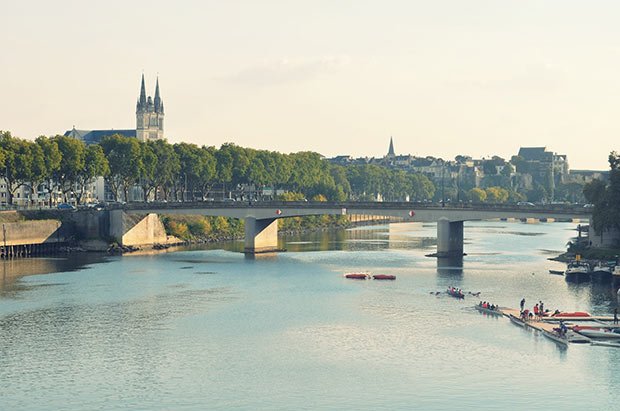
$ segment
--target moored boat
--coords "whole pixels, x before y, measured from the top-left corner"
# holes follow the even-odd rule
[[[598,346],[611,347],[620,348],[620,344],[619,343],[611,342],[596,341],[592,341],[591,344],[593,346]]]
[[[565,273],[565,277],[566,281],[577,282],[582,282],[590,280],[591,272],[590,268],[588,264],[580,261],[574,261],[569,264]]]
[[[612,271],[612,280],[614,287],[620,285],[620,265],[615,265],[614,269]]]
[[[573,331],[590,338],[603,339],[613,339],[620,340],[620,334],[614,332],[608,328],[591,326],[581,326],[577,325],[572,327]]]
[[[519,326],[525,328],[525,322],[519,318],[511,314],[509,316],[510,321],[514,324]]]
[[[373,279],[376,280],[395,280],[396,278],[396,276],[395,275],[377,274],[378,275],[373,275]]]
[[[550,268],[549,272],[550,274],[559,275],[564,275],[564,271],[560,270],[551,270]]]
[[[591,277],[592,281],[600,282],[605,283],[611,282],[613,276],[611,268],[601,262],[599,262],[594,268],[591,273]]]
[[[370,275],[366,273],[348,273],[344,275],[345,278],[350,279],[365,280],[371,277],[370,276]]]
[[[542,332],[544,336],[565,347],[568,347],[569,342],[567,337],[559,334],[558,332],[554,331],[550,331],[542,330]]]
[[[551,318],[567,318],[565,317],[574,318],[587,317],[591,317],[591,314],[587,312],[558,312],[560,313],[555,313],[551,315]]]

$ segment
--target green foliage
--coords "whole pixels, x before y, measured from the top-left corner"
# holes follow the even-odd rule
[[[602,182],[598,180],[594,180],[584,187],[584,194],[586,198],[594,204],[592,226],[598,234],[602,234],[606,230],[613,228],[620,229],[620,155],[615,152],[611,152],[608,159],[610,167],[609,179],[606,185]]]
[[[485,189],[487,197],[487,202],[494,203],[505,203],[509,198],[509,193],[506,189],[499,187],[490,187]]]
[[[469,190],[468,194],[473,203],[481,203],[485,202],[487,198],[487,194],[486,191],[479,188],[474,188],[470,190]]]
[[[302,201],[306,198],[305,197],[303,193],[295,192],[286,192],[284,193],[278,197],[278,200],[283,201]]]

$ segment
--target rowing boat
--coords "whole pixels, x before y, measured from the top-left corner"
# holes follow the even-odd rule
[[[555,332],[545,331],[547,330],[542,330],[543,335],[548,338],[559,344],[563,346],[568,347],[569,342],[567,338],[561,336]]]
[[[477,305],[473,307],[479,311],[479,312],[484,313],[491,315],[498,316],[503,316],[503,313],[497,309],[495,310],[490,310],[492,309],[482,307],[478,305]]]

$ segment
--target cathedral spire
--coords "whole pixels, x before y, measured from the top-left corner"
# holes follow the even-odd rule
[[[163,111],[162,100],[161,102],[159,87],[158,76],[156,82],[156,87],[154,99],[154,108],[155,112],[158,112]]]
[[[387,156],[390,157],[395,157],[394,147],[393,144],[393,140],[391,136],[390,139],[389,150]]]
[[[143,107],[145,107],[147,102],[146,95],[145,87],[144,74],[142,74],[141,84],[141,88],[139,100],[139,105]]]

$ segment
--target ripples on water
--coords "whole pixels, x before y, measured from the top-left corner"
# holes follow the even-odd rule
[[[549,309],[584,310],[607,314],[618,304],[611,287],[567,284],[562,277],[548,275],[546,270],[562,266],[547,260],[551,249],[561,249],[573,232],[570,224],[465,223],[467,257],[462,260],[437,260],[423,257],[435,248],[434,225],[404,224],[290,237],[283,242],[290,252],[251,259],[230,251],[197,249],[146,256],[131,256],[71,264],[63,259],[57,274],[16,277],[10,266],[0,286],[0,410],[52,409],[335,409],[562,409],[615,409],[620,383],[615,367],[620,350],[573,345],[565,351],[540,335],[513,326],[507,319],[484,316],[471,308],[479,299],[468,295],[464,301],[436,293],[451,285],[482,294],[479,298],[514,308],[524,296],[530,305],[542,298]],[[396,282],[350,281],[341,277],[345,271],[361,271],[398,275]],[[33,273],[53,271],[53,260],[31,264],[47,268]]]

